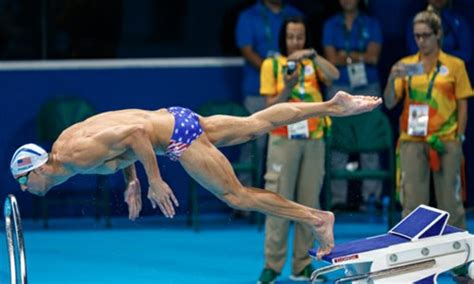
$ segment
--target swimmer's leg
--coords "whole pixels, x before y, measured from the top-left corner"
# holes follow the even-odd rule
[[[252,188],[243,186],[238,180],[229,162],[223,154],[210,142],[205,133],[195,140],[191,145],[183,154],[179,161],[191,177],[192,177],[204,187],[230,206],[236,209],[243,210],[253,210],[279,217],[285,218],[300,222],[312,227],[321,246],[320,251],[321,255],[329,253],[334,244],[333,231],[334,217],[332,213],[307,207],[288,200],[272,192],[260,189]]]
[[[281,103],[273,105],[248,117],[238,117],[222,115],[218,115],[200,118],[201,124],[209,139],[215,146],[225,146],[243,143],[256,137],[264,134],[278,127],[297,122],[311,117],[322,116],[345,116],[352,115],[373,110],[376,107],[382,102],[380,98],[365,96],[354,96],[340,91],[329,102],[322,102],[308,103],[304,102],[298,103]]]

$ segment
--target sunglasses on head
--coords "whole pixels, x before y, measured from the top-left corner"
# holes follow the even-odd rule
[[[20,185],[26,186],[28,182],[29,178],[29,174],[30,175],[32,171],[30,171],[24,175],[17,178],[16,179]]]

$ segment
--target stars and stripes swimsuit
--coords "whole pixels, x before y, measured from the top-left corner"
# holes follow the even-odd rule
[[[171,107],[166,110],[174,116],[175,122],[173,133],[171,138],[170,143],[165,154],[168,157],[173,161],[177,161],[185,150],[190,146],[192,142],[200,136],[203,132],[202,128],[199,123],[199,117],[192,111],[186,108],[178,107]]]

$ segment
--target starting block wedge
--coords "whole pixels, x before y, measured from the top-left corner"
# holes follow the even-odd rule
[[[424,205],[420,205],[386,234],[336,245],[330,254],[324,256],[323,260],[331,264],[314,271],[311,277],[313,283],[317,282],[319,276],[338,270],[344,269],[346,275],[337,279],[335,283],[437,283],[438,275],[451,269],[471,262],[474,258],[474,236],[463,230],[447,225],[450,213]],[[309,250],[310,257],[316,258],[317,249]]]

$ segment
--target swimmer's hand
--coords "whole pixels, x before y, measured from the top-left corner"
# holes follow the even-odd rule
[[[175,211],[174,206],[178,207],[179,204],[171,189],[164,181],[159,181],[161,182],[151,183],[150,185],[147,197],[151,201],[153,208],[159,207],[161,211],[167,218],[171,218],[175,216]]]
[[[141,188],[140,183],[138,179],[134,179],[128,183],[127,188],[124,193],[124,197],[126,204],[127,202],[129,213],[129,219],[133,221],[138,217],[142,207],[141,192]]]

